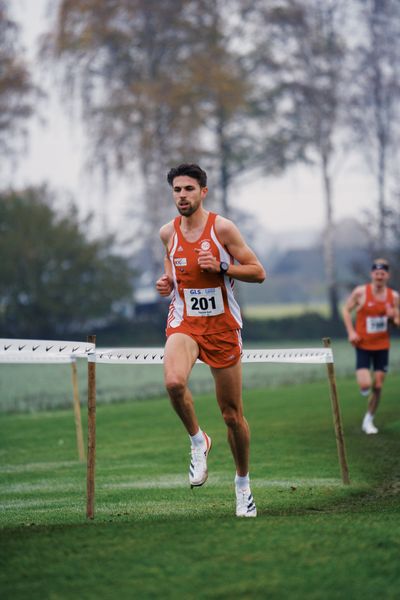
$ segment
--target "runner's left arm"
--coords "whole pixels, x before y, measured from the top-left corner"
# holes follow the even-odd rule
[[[394,297],[393,302],[393,306],[388,307],[387,310],[387,314],[390,319],[393,323],[395,325],[398,327],[400,326],[400,306],[399,295],[396,291],[393,294]]]
[[[242,281],[247,282],[262,283],[266,277],[265,270],[255,254],[246,243],[238,228],[230,221],[222,217],[218,217],[216,224],[216,231],[221,241],[237,262],[236,264],[231,264],[226,274],[230,277]],[[208,251],[199,251],[199,256],[198,260],[200,267],[204,270],[211,272],[220,272],[220,264],[216,258]]]

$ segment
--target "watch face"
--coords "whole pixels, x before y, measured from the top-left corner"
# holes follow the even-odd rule
[[[227,272],[227,271],[229,268],[229,264],[225,262],[221,262],[220,265],[220,271],[223,273]]]

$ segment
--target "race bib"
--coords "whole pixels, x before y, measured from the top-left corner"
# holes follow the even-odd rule
[[[384,332],[387,330],[387,326],[388,320],[387,316],[382,316],[378,317],[367,317],[366,322],[366,329],[369,334]]]
[[[224,313],[224,306],[221,288],[215,288],[184,289],[184,295],[187,315],[197,317],[206,317],[218,315]]]

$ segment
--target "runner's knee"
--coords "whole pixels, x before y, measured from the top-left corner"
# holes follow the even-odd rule
[[[375,375],[373,385],[373,389],[381,389],[383,386],[385,378],[385,374],[383,373],[375,373]]]
[[[185,380],[181,377],[172,375],[172,376],[167,377],[165,383],[167,391],[171,398],[179,398],[183,396],[185,392],[186,384]]]
[[[233,407],[227,407],[222,410],[222,414],[225,424],[230,428],[235,428],[239,426],[243,420],[237,409]]]

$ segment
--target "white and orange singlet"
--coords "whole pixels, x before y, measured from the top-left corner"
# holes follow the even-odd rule
[[[356,312],[356,322],[355,329],[361,338],[356,347],[367,350],[382,350],[389,349],[390,345],[390,340],[388,326],[388,321],[386,305],[389,304],[393,307],[394,301],[393,289],[386,287],[386,298],[383,300],[379,300],[374,296],[371,284],[367,284],[366,287],[365,301],[362,307]]]
[[[225,274],[202,271],[198,264],[198,254],[197,250],[210,251],[218,261],[232,264],[234,259],[219,239],[215,229],[216,214],[210,212],[203,231],[196,242],[188,242],[183,235],[180,227],[181,217],[176,217],[174,221],[174,234],[168,250],[168,256],[171,262],[174,287],[173,297],[170,304],[166,330],[167,336],[173,333],[178,332],[196,336],[205,336],[226,331],[240,330],[242,326],[242,320],[239,306],[234,296],[234,280]]]

